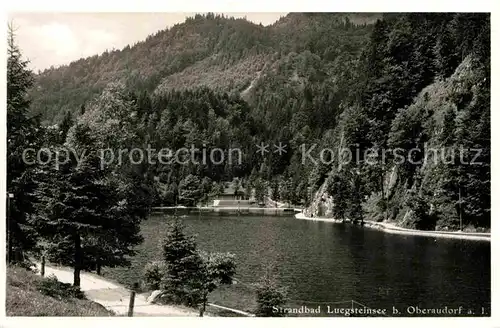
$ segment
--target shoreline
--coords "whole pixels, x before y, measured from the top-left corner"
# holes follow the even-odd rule
[[[390,223],[383,222],[365,221],[364,227],[380,230],[387,233],[394,234],[418,236],[440,238],[459,239],[463,240],[486,241],[491,242],[491,233],[469,233],[459,232],[437,231],[428,231],[412,229],[402,228]],[[308,217],[302,212],[295,214],[296,219],[334,223],[342,223],[342,221],[331,218],[322,218]]]

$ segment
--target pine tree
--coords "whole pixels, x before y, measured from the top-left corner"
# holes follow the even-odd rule
[[[71,130],[67,145],[79,155],[84,154],[79,160],[72,155],[67,162],[63,157],[59,158],[61,165],[56,168],[53,163],[44,165],[38,175],[40,187],[37,191],[37,215],[36,226],[41,235],[48,239],[59,243],[60,250],[61,262],[70,261],[74,269],[74,286],[80,286],[80,272],[85,269],[128,264],[125,257],[134,254],[133,247],[142,241],[139,231],[139,224],[145,213],[141,213],[143,206],[132,188],[133,184],[128,185],[107,175],[100,167],[100,159],[90,129],[83,125],[77,125]],[[64,153],[62,148],[53,147],[52,151],[59,156]]]
[[[436,75],[442,79],[446,78],[452,74],[455,68],[459,64],[458,59],[456,45],[451,32],[447,25],[443,24],[440,35],[438,35],[436,43],[434,47],[434,57],[435,55],[434,65],[436,69]]]
[[[244,185],[245,189],[245,195],[246,199],[250,199],[252,197],[252,193],[253,187],[251,182],[249,178],[248,177],[245,181]]]
[[[61,123],[59,126],[59,143],[62,144],[65,142],[68,132],[73,125],[74,123],[71,112],[67,111],[65,114]]]
[[[72,265],[74,269],[74,286],[80,286],[80,271],[84,269],[84,256],[82,248],[82,238],[104,228],[102,225],[107,218],[99,210],[108,196],[108,192],[99,180],[103,178],[99,171],[93,170],[98,166],[88,160],[77,169],[76,158],[72,160],[58,170],[53,167],[45,167],[40,183],[39,198],[39,218],[37,222],[40,232],[47,237],[69,238],[72,246]]]
[[[162,242],[163,255],[163,259],[166,265],[165,276],[163,284],[167,293],[174,297],[174,301],[179,303],[186,302],[190,302],[190,297],[189,292],[185,290],[191,279],[199,268],[200,262],[196,252],[196,244],[194,238],[185,234],[183,225],[179,218],[174,217],[173,221],[168,226],[166,235]]]
[[[348,183],[344,175],[341,172],[334,175],[329,185],[329,193],[333,198],[333,217],[336,219],[340,219],[343,221],[345,221],[347,213],[348,199],[350,196],[350,191]]]
[[[188,206],[194,206],[200,199],[202,195],[202,192],[199,179],[197,176],[190,174],[184,179],[179,183],[179,201],[184,204]]]
[[[267,196],[267,185],[266,181],[261,178],[257,178],[255,182],[254,181],[255,193],[255,198],[256,202],[260,204],[264,204]]]
[[[285,288],[278,286],[276,279],[269,274],[266,274],[257,285],[257,307],[256,316],[261,317],[280,317],[285,315],[279,311],[274,310],[285,305],[287,300],[287,291]]]
[[[272,200],[276,202],[280,200],[280,184],[278,178],[276,178],[272,180],[271,185],[271,196]]]
[[[7,244],[8,249],[7,258],[9,262],[20,261],[24,258],[23,253],[34,248],[36,244],[36,233],[32,228],[31,220],[34,213],[33,200],[33,194],[36,188],[36,184],[33,179],[35,166],[28,166],[27,161],[35,162],[34,156],[29,153],[25,161],[22,154],[26,148],[36,149],[41,138],[38,120],[29,117],[28,111],[30,104],[28,96],[28,91],[33,84],[33,73],[28,67],[28,61],[23,60],[21,51],[16,44],[13,26],[9,25],[8,37],[7,62],[7,193],[12,194],[13,198],[8,199]]]
[[[280,199],[284,201],[289,207],[291,203],[293,199],[293,197],[294,191],[292,178],[288,178],[282,181],[281,181],[279,193],[280,195]]]

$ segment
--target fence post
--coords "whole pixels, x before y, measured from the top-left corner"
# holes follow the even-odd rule
[[[128,317],[132,317],[133,316],[133,312],[135,297],[136,291],[138,288],[138,283],[134,283],[133,288],[131,292],[129,304],[128,313]]]
[[[44,277],[45,271],[45,255],[42,255],[41,262],[41,268],[40,272],[42,277]]]

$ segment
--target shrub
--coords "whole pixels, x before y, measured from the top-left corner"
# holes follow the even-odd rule
[[[73,286],[70,284],[60,282],[53,274],[45,279],[37,282],[37,288],[42,294],[53,297],[59,299],[72,298],[85,299],[84,293],[80,289],[79,287]]]
[[[144,282],[149,290],[156,290],[160,289],[163,278],[165,274],[166,266],[163,261],[153,261],[155,262],[148,263],[145,268],[144,277]]]
[[[114,314],[107,310],[100,304],[92,302],[86,299],[67,298],[59,299],[42,294],[39,290],[38,286],[42,281],[47,279],[35,274],[32,272],[17,266],[9,266],[7,269],[6,300],[6,314],[9,316],[67,316],[110,316]]]

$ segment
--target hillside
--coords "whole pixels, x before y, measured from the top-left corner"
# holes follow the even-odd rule
[[[270,26],[257,25],[244,19],[238,19],[210,14],[189,18],[183,23],[149,36],[146,40],[120,50],[107,51],[102,54],[75,61],[68,65],[43,71],[36,79],[36,84],[32,92],[33,102],[31,111],[35,114],[41,114],[44,121],[50,123],[60,121],[67,110],[77,113],[81,106],[101,92],[108,83],[120,81],[137,92],[144,91],[191,88],[198,86],[204,86],[228,92],[243,91],[264,67],[269,67],[278,60],[291,52],[301,52],[307,50],[328,60],[332,60],[341,52],[346,51],[356,53],[371,28],[363,26],[367,22],[372,22],[380,14],[365,14],[360,16],[353,14],[326,15],[322,14],[297,14],[288,15]]]
[[[112,316],[113,314],[108,311],[101,305],[90,301],[84,298],[78,298],[68,295],[67,291],[62,291],[58,289],[59,284],[50,282],[48,278],[43,278],[23,268],[10,266],[7,270],[6,307],[6,312],[7,316]],[[47,295],[51,291],[51,296]]]

